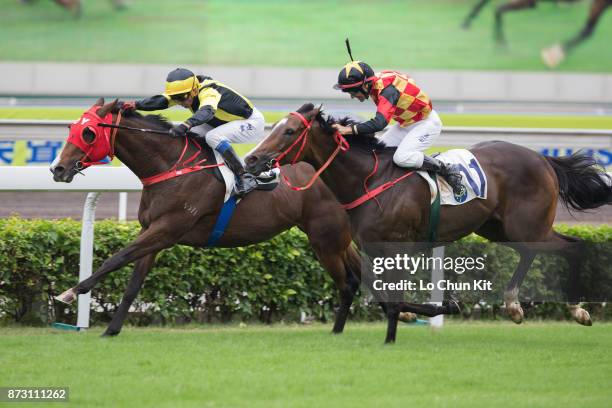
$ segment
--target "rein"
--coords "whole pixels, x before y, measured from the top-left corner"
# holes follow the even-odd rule
[[[375,151],[373,151],[375,162],[373,170],[364,180],[363,185],[365,194],[353,201],[342,205],[346,210],[354,209],[373,198],[381,209],[381,203],[375,197],[414,173],[414,171],[410,171],[395,179],[386,182],[373,190],[369,190],[367,185],[369,179],[378,171],[379,161]],[[340,133],[336,131],[334,136],[337,143],[337,147],[327,160],[316,172],[308,183],[301,187],[293,186],[286,176],[282,175],[284,182],[293,190],[298,191],[302,191],[311,187],[321,174],[332,162],[341,151],[347,151],[350,147],[348,141]],[[308,134],[314,121],[316,116],[309,122],[300,112],[291,112],[290,114],[299,118],[305,126],[305,128],[297,139],[283,152],[276,158],[274,166],[280,170],[280,160],[288,154],[301,142],[301,146],[290,164],[295,164],[303,150],[307,142]]]
[[[316,172],[307,184],[300,187],[292,185],[286,175],[282,175],[284,181],[293,191],[302,191],[311,187],[321,174],[332,162],[341,151],[347,151],[350,147],[347,140],[338,132],[336,131],[334,135],[337,145],[337,147],[327,160]],[[305,128],[297,139],[283,152],[276,158],[274,166],[280,170],[280,160],[284,157],[301,141],[301,145],[297,153],[292,160],[291,165],[296,163],[304,148],[307,142],[308,135],[312,125],[316,118],[316,116],[309,122],[300,112],[291,112],[291,115],[298,117],[305,126]]]

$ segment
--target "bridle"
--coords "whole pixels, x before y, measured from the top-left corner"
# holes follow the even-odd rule
[[[300,147],[290,164],[292,165],[297,162],[307,142],[312,125],[316,119],[316,115],[315,114],[310,122],[299,112],[291,112],[290,115],[297,117],[304,124],[305,128],[297,139],[284,151],[278,156],[272,160],[272,166],[280,169],[280,163],[281,159],[288,155],[301,141]],[[327,160],[317,171],[306,185],[300,187],[292,185],[288,178],[284,175],[282,175],[284,181],[292,190],[299,191],[305,190],[311,187],[321,174],[332,162],[341,151],[346,151],[350,148],[348,141],[337,130],[334,134],[334,138],[337,144],[336,148]]]
[[[114,157],[114,147],[116,136],[118,129],[109,129],[108,128],[117,126],[121,119],[121,110],[117,115],[114,126],[112,123],[112,114],[108,113],[103,118],[98,115],[96,111],[98,107],[94,106],[82,115],[80,119],[74,122],[70,126],[70,133],[67,142],[75,146],[84,153],[83,158],[74,164],[74,171],[79,172],[89,166],[107,164],[103,159],[108,156],[112,160]],[[89,129],[95,136],[94,141],[90,143],[86,142],[83,137],[83,133],[85,129]],[[104,127],[108,129],[100,129]]]
[[[101,160],[108,156],[112,160],[115,155],[115,142],[117,133],[119,129],[168,135],[168,131],[164,131],[152,129],[144,129],[119,125],[123,112],[120,109],[113,124],[112,113],[109,113],[102,118],[94,110],[98,107],[93,107],[71,125],[71,131],[67,142],[74,145],[84,153],[84,157],[75,163],[73,170],[77,173],[84,174],[80,171],[92,165],[100,165],[109,163]],[[200,159],[203,149],[196,140],[185,136],[183,148],[179,158],[172,167],[167,170],[149,177],[141,178],[143,185],[147,186],[186,174],[224,165],[220,163],[203,165],[207,158]],[[87,128],[96,134],[93,143],[87,143],[83,138],[83,132]],[[191,143],[195,148],[195,153],[188,157],[185,156]]]

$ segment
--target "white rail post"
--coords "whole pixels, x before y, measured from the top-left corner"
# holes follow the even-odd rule
[[[128,193],[126,192],[121,192],[119,193],[118,216],[118,221],[121,222],[125,222],[127,217],[127,207]]]
[[[444,280],[444,271],[442,267],[440,268],[437,267],[438,262],[435,262],[431,272],[431,282],[434,284],[434,288],[431,293],[430,302],[431,304],[435,304],[441,306],[444,298],[444,291],[437,288],[437,286],[439,281]],[[434,328],[439,328],[443,326],[444,320],[444,315],[439,315],[429,318],[430,326]],[[443,264],[444,254],[444,246],[433,248],[432,255],[433,259],[441,259],[440,264]]]
[[[87,194],[83,210],[80,253],[79,283],[92,275],[93,261],[94,226],[95,220],[95,211],[101,192],[91,192]],[[91,293],[89,292],[78,296],[78,309],[77,326],[84,329],[89,328],[90,313]]]

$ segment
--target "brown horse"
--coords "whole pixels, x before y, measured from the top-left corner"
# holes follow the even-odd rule
[[[580,246],[574,244],[580,240],[554,232],[552,226],[559,196],[566,205],[578,210],[589,209],[612,203],[612,191],[609,178],[596,164],[592,158],[581,154],[560,158],[548,158],[521,146],[503,142],[484,142],[470,148],[488,176],[488,195],[486,199],[473,200],[459,206],[442,206],[436,242],[452,242],[473,232],[495,242],[508,242],[520,253],[520,262],[505,292],[506,307],[513,321],[520,323],[524,316],[518,297],[518,290],[536,254],[528,242],[546,243],[549,250],[557,251],[570,262],[569,298],[571,315],[581,324],[591,325],[590,315],[578,305],[580,294],[578,290]],[[342,203],[351,203],[363,194],[364,179],[370,178],[370,186],[377,186],[406,174],[406,170],[392,164],[393,149],[384,147],[374,135],[348,136],[346,140],[351,148],[346,148],[332,127],[335,122],[330,118],[324,120],[319,109],[310,104],[304,104],[298,111],[279,122],[271,133],[245,160],[249,171],[256,173],[268,168],[282,154],[281,164],[294,154],[284,154],[290,146],[301,146],[294,160],[305,161],[321,171],[321,177]],[[354,239],[361,249],[368,242],[427,242],[430,206],[430,189],[421,177],[406,177],[395,186],[377,197],[378,201],[370,200],[349,211]],[[387,306],[388,327],[386,341],[392,343],[395,339],[399,311],[407,310],[406,305],[389,302]],[[373,151],[377,151],[380,159],[378,170],[374,176],[370,176],[374,165]],[[340,124],[352,124],[345,118]]]
[[[225,184],[213,176],[213,168],[208,168],[144,187],[138,215],[142,230],[136,240],[104,262],[92,276],[60,295],[57,299],[67,303],[74,301],[77,295],[89,292],[107,274],[135,261],[135,268],[119,307],[104,335],[117,335],[132,303],[137,295],[159,252],[176,244],[205,247],[224,200]],[[340,293],[340,306],[333,329],[334,334],[342,332],[355,293],[359,284],[360,257],[351,243],[350,225],[346,212],[323,182],[317,181],[309,191],[296,192],[282,184],[272,191],[254,191],[243,198],[236,208],[234,215],[216,246],[225,247],[245,246],[266,240],[296,225],[307,235],[312,247],[320,262],[332,277]],[[161,134],[121,130],[109,138],[89,115],[78,122],[86,125],[75,135],[76,125],[71,130],[71,135],[93,149],[83,151],[75,144],[67,143],[52,170],[55,182],[71,182],[76,173],[83,169],[83,163],[99,160],[91,153],[103,157],[113,153],[141,179],[167,171],[176,163],[183,149],[187,145],[186,157],[198,153],[197,146],[186,139],[172,139],[166,134],[172,124],[157,116],[145,116],[127,111],[119,121],[122,126],[153,129]],[[101,98],[90,111],[95,112],[99,118],[112,117],[111,124],[118,122],[118,101],[104,105]],[[285,170],[294,179],[304,181],[314,174],[313,168],[306,164],[298,168]],[[199,153],[210,163],[214,158],[210,149],[205,149]]]

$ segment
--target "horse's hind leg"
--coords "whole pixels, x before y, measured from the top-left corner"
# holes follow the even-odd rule
[[[580,279],[584,255],[584,242],[578,238],[561,234],[553,231],[550,241],[558,244],[553,249],[554,251],[565,258],[569,267],[569,272],[566,290],[568,297],[568,308],[571,315],[574,320],[581,325],[592,326],[592,321],[588,312],[580,306],[582,290]]]
[[[536,255],[536,252],[525,246],[520,245],[515,247],[519,254],[520,258],[519,263],[511,279],[506,288],[504,295],[504,300],[507,312],[512,321],[518,324],[522,323],[524,317],[524,313],[518,298],[519,289]]]
[[[519,289],[537,253],[523,243],[532,240],[525,226],[529,220],[528,216],[529,208],[522,210],[516,210],[505,217],[503,223],[496,220],[491,220],[484,224],[476,233],[492,242],[502,243],[511,247],[519,253],[520,259],[518,264],[504,292],[504,300],[507,312],[512,321],[519,324],[523,321],[524,314],[518,298]],[[546,223],[549,226],[543,225],[544,230],[551,227]],[[536,237],[535,241],[541,241]],[[516,243],[511,243],[507,241],[513,241]],[[554,215],[554,205],[552,209]],[[534,225],[539,221],[534,221]]]
[[[157,253],[151,253],[136,261],[133,273],[127,286],[120,304],[103,336],[114,336],[120,333],[122,326],[130,307],[137,296],[141,288],[146,277],[152,268],[156,257]]]

